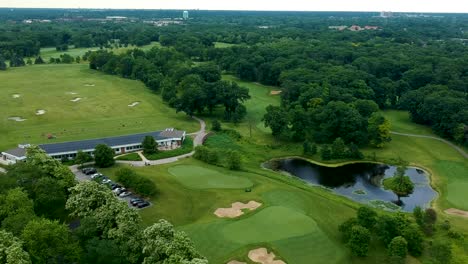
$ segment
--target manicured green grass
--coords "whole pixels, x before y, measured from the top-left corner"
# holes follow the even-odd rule
[[[0,104],[3,108],[0,112],[0,150],[11,148],[20,143],[47,143],[121,135],[159,130],[168,127],[172,127],[192,132],[197,131],[199,127],[198,123],[182,113],[176,115],[175,110],[165,105],[159,95],[153,93],[140,82],[121,78],[88,69],[88,65],[79,64],[69,65],[39,65],[9,69],[0,73]],[[19,116],[28,120],[21,122],[7,120],[13,116]],[[43,115],[35,115],[40,108],[47,112]],[[138,106],[130,107],[128,105],[137,101],[141,102]],[[46,139],[48,134],[54,135],[56,139],[50,140]],[[77,97],[83,98],[77,102],[69,101]],[[20,98],[13,98],[13,94],[19,94]],[[85,86],[86,84],[95,86]]]
[[[433,135],[430,127],[417,124],[411,121],[409,112],[405,111],[391,110],[386,110],[381,113],[390,121],[391,125],[391,130],[396,132],[413,134],[424,135]]]
[[[245,177],[246,175],[239,176],[238,177],[239,173],[231,172],[227,172],[221,173],[217,171],[202,167],[197,166],[185,165],[180,165],[169,168],[169,172],[182,184],[189,188],[198,189],[236,189],[252,187],[253,183],[249,179]]]
[[[142,160],[139,154],[138,156],[138,153],[130,153],[128,154],[122,155],[117,157],[116,160],[133,161],[140,161]]]
[[[149,160],[155,160],[173,157],[189,153],[193,150],[193,140],[188,136],[187,136],[181,147],[173,150],[161,151],[156,152],[158,153],[150,154],[144,154],[145,157]]]

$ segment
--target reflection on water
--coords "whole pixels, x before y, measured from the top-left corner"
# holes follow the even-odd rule
[[[267,162],[266,166],[274,169],[288,172],[292,175],[300,178],[311,184],[324,186],[331,189],[336,193],[340,194],[362,203],[367,203],[378,200],[386,202],[393,202],[397,200],[397,196],[393,192],[383,189],[382,184],[383,179],[392,177],[396,171],[396,167],[382,164],[366,163],[360,163],[350,164],[334,168],[317,165],[301,159],[284,159]],[[436,192],[430,187],[428,175],[423,170],[412,168],[407,168],[406,175],[410,177],[415,186],[414,192],[408,197],[401,197],[403,211],[412,211],[416,206],[429,207],[430,203],[436,196]]]

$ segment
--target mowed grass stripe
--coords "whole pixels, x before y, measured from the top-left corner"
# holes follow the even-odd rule
[[[234,189],[251,187],[254,184],[249,179],[245,177],[241,177],[233,175],[235,173],[221,173],[217,171],[197,166],[189,165],[177,165],[179,166],[170,167],[168,170],[181,184],[189,188],[198,189]]]

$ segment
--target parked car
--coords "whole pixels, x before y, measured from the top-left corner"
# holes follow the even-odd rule
[[[90,176],[92,177],[90,178],[94,179],[99,178],[104,176],[104,175],[100,173],[96,173]]]
[[[126,191],[126,189],[124,188],[117,188],[112,191],[117,195],[119,195],[121,193]]]
[[[121,193],[120,192],[119,197],[126,197],[132,194],[132,193],[128,191],[125,191]]]
[[[143,199],[139,198],[134,198],[130,200],[130,203],[134,206],[136,206],[138,203],[145,202]]]
[[[102,183],[104,184],[111,183],[111,180],[109,179],[102,179]]]
[[[142,208],[146,207],[150,205],[150,203],[146,201],[145,201],[141,203],[138,203],[137,206],[138,208]]]
[[[82,171],[84,174],[89,175],[97,173],[97,170],[94,168],[83,168]]]
[[[118,188],[122,188],[122,186],[116,183],[112,183],[114,184],[111,184],[111,189],[114,190]]]

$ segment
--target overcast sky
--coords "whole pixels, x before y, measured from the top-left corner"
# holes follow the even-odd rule
[[[0,0],[0,7],[29,7],[52,8],[107,8],[130,9],[196,9],[219,10],[290,10],[313,11],[382,11],[405,12],[447,12],[468,13],[468,0]]]

